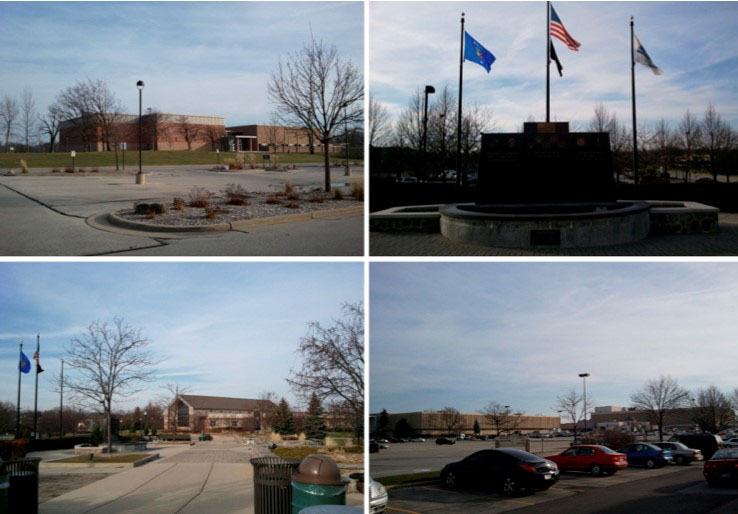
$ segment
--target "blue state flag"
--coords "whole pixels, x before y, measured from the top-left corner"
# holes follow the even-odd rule
[[[31,366],[30,360],[28,358],[22,351],[19,366],[20,371],[26,374],[30,372]]]
[[[469,61],[476,62],[486,69],[489,74],[491,66],[496,59],[494,55],[484,47],[465,31],[465,40],[464,59]]]

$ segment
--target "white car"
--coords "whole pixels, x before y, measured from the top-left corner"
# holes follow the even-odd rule
[[[738,437],[731,437],[723,442],[723,447],[726,448],[738,448]]]
[[[410,439],[411,442],[425,442],[426,440],[424,438],[420,437],[415,437]]]

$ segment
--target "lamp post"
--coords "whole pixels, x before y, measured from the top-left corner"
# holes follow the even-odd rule
[[[587,412],[586,389],[586,377],[590,377],[589,373],[579,373],[581,374],[577,375],[583,379],[583,391],[584,413],[584,427],[583,431],[586,431],[587,427]]]
[[[427,138],[427,124],[428,102],[428,95],[435,93],[434,87],[430,85],[426,85],[424,92],[424,106],[423,127],[422,148],[421,165],[422,167],[421,174],[424,178],[426,176],[425,163],[426,146]]]
[[[139,91],[139,138],[138,142],[139,166],[139,176],[142,175],[142,91],[144,87],[144,83],[142,80],[138,80],[136,85]]]
[[[344,102],[342,106],[344,110],[344,137],[346,161],[345,176],[350,176],[351,172],[349,162],[349,157],[348,134],[348,126],[347,109],[349,105],[349,102]]]

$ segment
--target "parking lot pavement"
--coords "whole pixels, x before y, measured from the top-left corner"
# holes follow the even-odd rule
[[[418,487],[396,488],[390,490],[387,511],[391,512],[396,511],[418,513],[492,513],[503,512],[562,498],[576,494],[576,492],[554,486],[547,490],[528,495],[510,498],[494,492],[479,490],[450,490],[439,486],[432,485]]]
[[[389,492],[388,510],[422,513],[443,512],[453,513],[500,512],[538,505],[543,503],[568,497],[584,491],[633,483],[645,479],[663,477],[702,466],[694,464],[690,466],[678,466],[672,465],[657,469],[631,468],[619,471],[615,476],[595,477],[582,473],[562,473],[557,484],[546,491],[542,491],[513,498],[508,498],[497,492],[482,490],[451,490],[439,484],[435,484],[410,487],[391,488]],[[705,483],[698,483],[692,486],[697,494],[709,487]],[[723,494],[721,490],[715,489],[711,494]]]
[[[95,228],[86,223],[86,218],[103,213],[132,206],[135,201],[170,201],[174,196],[187,197],[193,186],[203,187],[211,191],[223,190],[228,184],[237,184],[251,191],[280,191],[288,181],[294,186],[311,189],[322,185],[323,173],[317,166],[289,172],[273,172],[258,170],[231,173],[209,171],[203,167],[170,167],[153,170],[145,185],[136,185],[133,172],[109,172],[81,175],[53,174],[36,170],[26,176],[0,177],[0,255],[21,256],[175,255],[179,256],[220,255],[298,256],[305,255],[337,256],[364,255],[364,224],[362,214],[345,215],[255,227],[246,230],[203,234],[191,233],[168,237],[157,237],[156,233],[113,231]],[[334,183],[343,185],[347,179],[334,170]],[[359,168],[349,180],[362,180],[363,174]]]

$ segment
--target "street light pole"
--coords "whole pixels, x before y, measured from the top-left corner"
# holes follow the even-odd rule
[[[587,412],[586,389],[586,377],[590,376],[589,373],[579,373],[581,374],[577,375],[583,379],[583,390],[584,412],[584,427],[583,431],[586,431],[587,427]]]
[[[434,87],[430,85],[426,85],[424,92],[424,105],[423,128],[422,146],[421,165],[422,166],[421,173],[422,178],[427,176],[425,168],[425,161],[427,142],[427,124],[428,102],[428,95],[435,93]]]
[[[138,143],[139,165],[139,169],[138,173],[142,175],[142,91],[144,87],[144,83],[142,80],[138,80],[136,85],[139,91],[139,138]]]
[[[63,432],[63,397],[64,375],[64,361],[62,358],[61,363],[61,367],[60,390],[60,418],[59,423],[60,421],[60,437],[63,437],[64,433]]]
[[[348,133],[348,125],[347,110],[349,103],[345,102],[342,106],[344,109],[344,121],[345,133],[344,137],[346,161],[345,176],[350,176],[351,172],[350,170],[349,159]]]

